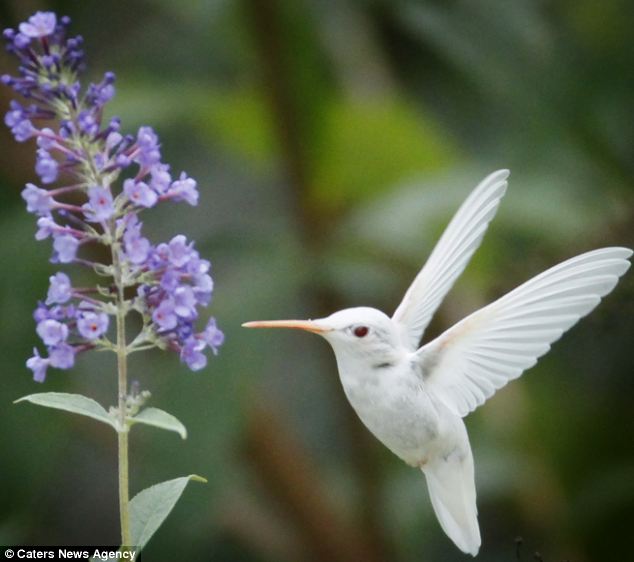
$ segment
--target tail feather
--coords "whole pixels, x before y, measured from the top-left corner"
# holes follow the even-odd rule
[[[429,461],[422,469],[425,475],[432,505],[442,529],[462,552],[477,556],[481,543],[477,514],[473,459],[470,448],[467,441],[466,449],[456,449],[447,456],[439,456]]]

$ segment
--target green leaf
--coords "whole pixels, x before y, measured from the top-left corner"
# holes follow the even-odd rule
[[[179,434],[183,440],[187,438],[187,431],[185,427],[177,418],[161,409],[151,407],[143,410],[138,414],[136,416],[127,418],[127,421],[131,424],[140,423],[175,432]]]
[[[50,392],[27,395],[14,401],[14,403],[25,401],[38,405],[70,412],[86,416],[107,424],[116,429],[117,429],[115,420],[109,416],[106,410],[96,401],[83,395],[77,394]]]
[[[129,507],[132,545],[140,552],[167,517],[182,494],[184,489],[190,480],[207,483],[207,480],[197,475],[189,475],[164,482],[154,485],[138,493],[131,501]]]

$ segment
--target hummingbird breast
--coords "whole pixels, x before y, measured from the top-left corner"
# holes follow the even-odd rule
[[[432,399],[424,389],[424,384],[412,365],[407,361],[371,364],[360,370],[358,364],[353,366],[338,364],[340,377],[347,398],[366,427],[390,450],[409,464],[418,465],[425,461],[433,450],[441,428],[439,412]]]

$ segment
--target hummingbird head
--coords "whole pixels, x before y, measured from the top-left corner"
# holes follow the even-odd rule
[[[401,351],[402,345],[397,327],[389,317],[379,310],[368,307],[357,307],[342,310],[334,313],[327,317],[314,320],[288,320],[247,322],[242,326],[252,328],[282,328],[299,329],[318,334],[325,338],[332,347],[339,362],[359,361],[375,364],[391,363]]]

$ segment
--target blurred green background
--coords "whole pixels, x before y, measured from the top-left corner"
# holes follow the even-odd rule
[[[190,373],[171,355],[152,354],[132,357],[131,375],[153,394],[151,404],[174,413],[190,430],[189,440],[141,426],[132,433],[132,493],[159,481],[194,472],[207,476],[209,485],[192,485],[144,553],[144,560],[441,562],[467,559],[444,536],[433,515],[422,476],[399,461],[364,429],[343,397],[328,344],[307,334],[241,330],[242,321],[265,318],[318,317],[343,307],[364,304],[392,311],[457,206],[484,175],[503,166],[512,170],[508,194],[478,253],[435,318],[427,337],[560,260],[603,245],[634,245],[634,169],[632,6],[625,0],[461,0],[262,0],[82,2],[10,1],[0,3],[0,27],[14,26],[36,10],[49,9],[72,16],[74,32],[85,36],[90,79],[114,69],[119,89],[109,111],[122,117],[125,132],[147,123],[160,133],[165,161],[199,179],[200,206],[167,206],[146,213],[147,231],[155,242],[183,231],[213,263],[216,291],[212,308],[227,336],[226,344],[204,372]],[[634,519],[634,276],[631,272],[599,308],[570,332],[529,373],[500,392],[466,421],[474,450],[484,561],[515,561],[515,537],[523,536],[522,561],[539,551],[545,562],[623,561],[632,557],[631,536]],[[47,262],[51,245],[34,241],[35,226],[18,193],[34,177],[34,143],[16,144],[4,128],[0,133],[0,354],[2,361],[0,423],[0,544],[118,544],[115,434],[91,420],[12,402],[22,395],[43,390],[85,393],[109,406],[115,398],[114,357],[86,356],[71,372],[51,372],[44,387],[33,383],[24,363],[37,343],[31,312],[56,268]],[[1,54],[0,72],[14,72],[14,61]],[[2,88],[0,104],[4,113],[12,93]]]

